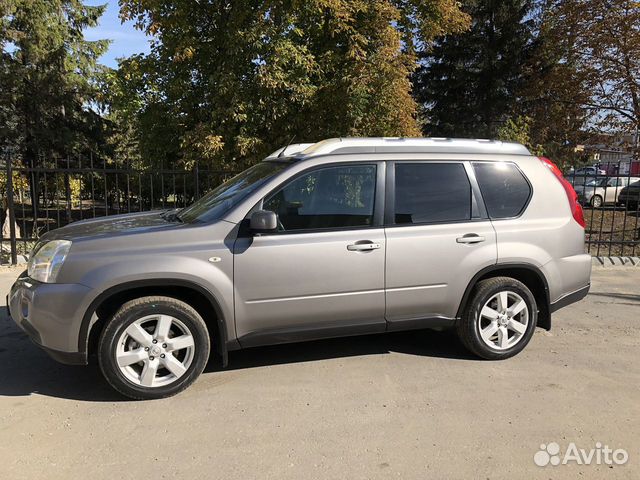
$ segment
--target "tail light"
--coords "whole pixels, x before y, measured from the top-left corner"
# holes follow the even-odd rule
[[[543,157],[539,157],[540,161],[547,166],[561,183],[566,193],[574,220],[584,229],[586,225],[582,208],[578,200],[578,196],[570,182],[566,180],[557,165],[547,158]]]

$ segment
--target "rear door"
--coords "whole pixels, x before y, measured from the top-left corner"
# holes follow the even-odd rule
[[[440,322],[449,323],[455,318],[460,301],[467,286],[475,274],[483,268],[496,263],[497,256],[495,232],[481,202],[471,167],[466,161],[399,161],[388,164],[385,220],[387,244],[386,279],[386,317],[390,331],[432,325]]]

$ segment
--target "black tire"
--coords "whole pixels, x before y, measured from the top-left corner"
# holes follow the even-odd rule
[[[521,282],[509,277],[494,277],[480,282],[476,285],[461,317],[456,326],[458,336],[467,349],[479,357],[490,360],[497,360],[509,358],[517,354],[525,348],[534,333],[537,321],[537,306],[535,298],[529,289]],[[525,330],[518,342],[511,347],[503,350],[492,348],[481,338],[480,330],[481,326],[480,312],[487,302],[498,293],[505,291],[513,292],[521,297],[524,301],[528,310],[528,322]]]
[[[603,205],[603,198],[599,195],[595,195],[590,199],[590,204],[592,208],[601,208]]]
[[[136,299],[125,303],[107,323],[101,334],[98,349],[98,357],[101,370],[108,383],[116,390],[127,397],[138,400],[155,399],[170,397],[184,390],[196,380],[204,369],[208,360],[210,351],[210,339],[206,324],[196,310],[184,302],[170,297],[158,296],[150,296]],[[121,371],[116,356],[119,341],[124,332],[137,320],[151,315],[167,315],[176,319],[186,328],[193,339],[193,347],[189,366],[171,384],[149,387],[136,384]],[[174,354],[166,353],[167,357]],[[172,329],[177,327],[172,323]],[[171,372],[165,371],[171,377]]]

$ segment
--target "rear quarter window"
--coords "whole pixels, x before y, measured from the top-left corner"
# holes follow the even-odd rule
[[[478,183],[490,218],[495,219],[510,218],[519,216],[526,206],[531,195],[531,188],[529,183],[515,164],[506,162],[482,162],[473,164]]]

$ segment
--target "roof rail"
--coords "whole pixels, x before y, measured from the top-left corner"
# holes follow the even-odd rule
[[[294,155],[301,152],[314,144],[315,143],[301,143],[297,144],[291,144],[284,147],[279,148],[265,158],[270,159],[276,158],[280,155],[284,155],[289,156]]]
[[[354,137],[350,138],[333,138],[320,141],[294,153],[292,144],[285,153],[289,156],[294,156],[298,158],[308,158],[314,156],[329,154],[368,153],[473,153],[525,155],[531,155],[527,148],[521,144],[491,140],[479,139],[422,138],[386,137],[361,138]]]

